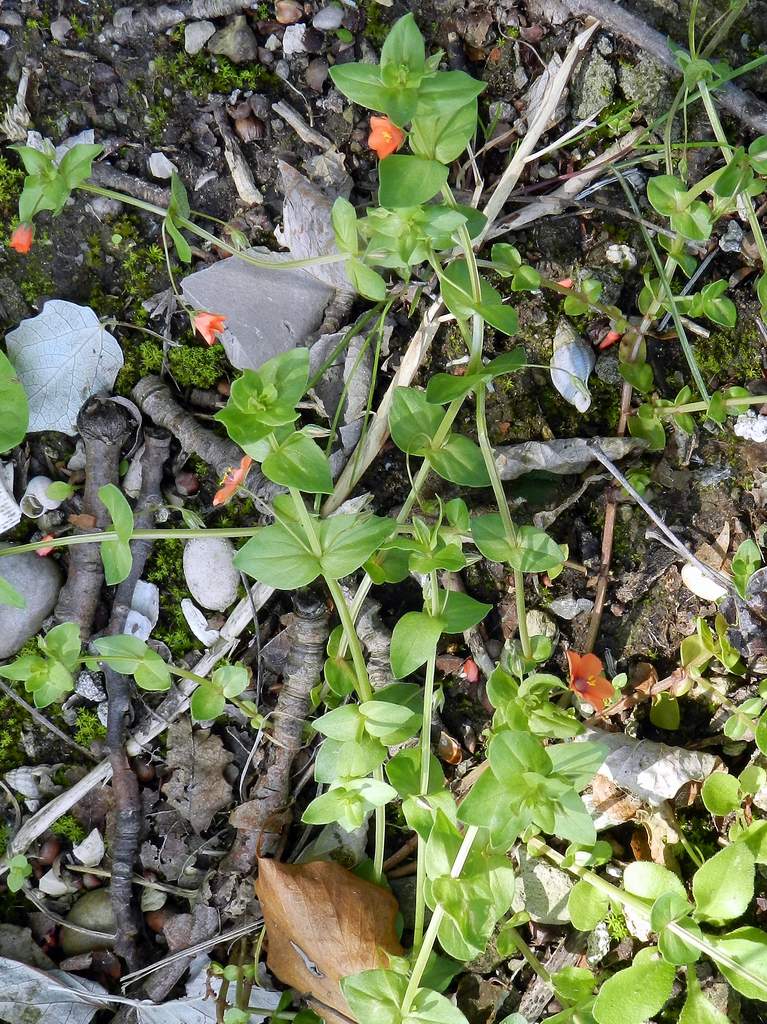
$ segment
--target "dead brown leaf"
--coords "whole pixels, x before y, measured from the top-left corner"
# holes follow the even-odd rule
[[[169,726],[167,763],[173,774],[163,787],[165,798],[192,827],[199,834],[207,829],[216,813],[226,808],[231,803],[232,791],[230,783],[224,778],[223,771],[232,760],[232,756],[224,747],[219,737],[206,730],[193,730],[190,721],[185,717]]]
[[[350,1010],[340,991],[340,979],[364,970],[387,967],[389,954],[401,956],[403,952],[394,929],[399,906],[393,895],[381,887],[362,879],[332,861],[292,865],[260,858],[256,890],[264,918],[268,941],[268,968],[285,984],[350,1018]],[[335,1014],[325,1014],[327,1021],[340,1020]]]

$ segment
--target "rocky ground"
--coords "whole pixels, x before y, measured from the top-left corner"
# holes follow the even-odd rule
[[[487,185],[496,180],[526,124],[542,69],[563,55],[578,26],[561,0],[486,3],[433,1],[387,6],[368,0],[349,6],[280,0],[220,16],[216,0],[197,4],[209,14],[185,18],[186,7],[116,9],[108,1],[7,4],[0,11],[0,107],[9,109],[2,128],[9,141],[21,142],[31,130],[56,143],[92,131],[118,186],[146,201],[167,203],[171,169],[182,175],[194,208],[223,222],[254,245],[277,249],[286,193],[301,208],[303,201],[289,169],[297,169],[316,186],[313,202],[341,193],[364,205],[375,189],[374,159],[367,147],[368,120],[333,88],[327,72],[332,63],[375,59],[392,21],[412,8],[431,47],[445,49],[448,63],[488,82],[482,98],[482,173]],[[112,329],[125,357],[113,390],[128,399],[141,378],[163,373],[180,403],[207,425],[236,373],[223,346],[204,346],[183,318],[168,312],[168,274],[156,218],[106,199],[79,194],[57,219],[41,218],[34,247],[25,257],[7,248],[22,179],[16,154],[8,147],[0,158],[0,327],[10,331],[53,298],[69,300],[121,323]],[[631,466],[648,474],[647,499],[691,549],[713,544],[727,527],[729,544],[764,533],[767,480],[763,444],[705,424],[692,436],[671,432],[665,452],[632,454]],[[658,543],[642,510],[619,498],[610,585],[596,650],[622,670],[667,675],[678,665],[680,644],[708,607],[682,583],[680,558]],[[530,166],[508,212],[534,200],[638,126],[650,124],[675,95],[671,76],[617,33],[599,30],[578,67],[557,117],[557,132],[592,117],[595,127]],[[633,316],[648,255],[621,190],[612,183],[585,202],[511,233],[524,258],[556,281],[587,274],[603,282],[603,297]],[[563,505],[583,481],[582,476],[538,470],[510,483],[522,519],[561,509],[548,521],[577,566],[529,592],[540,630],[582,649],[589,631],[605,516],[605,481],[592,483],[573,504]],[[487,405],[494,445],[615,434],[621,390],[615,352],[598,352],[589,411],[583,416],[553,392],[547,370],[528,370],[498,386]],[[737,283],[753,259],[752,241],[737,220],[717,226],[711,274],[732,280],[739,323],[695,339],[696,357],[710,389],[749,384],[764,390],[767,349],[749,282]],[[210,821],[236,801],[232,788],[250,744],[241,722],[234,722],[208,739],[219,791],[207,819],[190,822],[178,799],[149,785],[146,812],[153,825],[141,853],[143,867],[169,884],[183,883],[183,862],[217,835]],[[159,619],[152,635],[178,660],[193,662],[203,649],[180,608],[190,593],[206,611],[203,629],[219,630],[243,589],[216,564],[220,594],[190,580],[180,541],[154,550],[144,578],[159,587]],[[76,781],[85,770],[9,696],[0,696],[0,777],[21,768],[35,775],[36,803]],[[208,526],[249,525],[258,519],[252,501],[212,508],[221,472],[200,458],[175,453],[163,485],[167,502],[199,514]],[[533,362],[547,364],[562,311],[557,300],[514,293],[521,324],[519,339],[489,334],[488,355],[524,342]],[[483,638],[491,655],[517,630],[509,580],[499,568],[480,561],[466,573],[465,585],[476,597],[494,603]],[[475,687],[456,671],[448,688],[444,731],[469,762],[489,714]],[[53,720],[97,758],[104,752],[104,693],[91,678]],[[710,705],[689,698],[680,728],[670,732],[649,721],[646,705],[638,708],[629,725],[634,736],[693,747],[709,745]],[[410,486],[404,456],[389,444],[360,481],[383,513],[399,507]],[[48,431],[32,437],[17,465],[17,487],[71,460],[72,437]],[[98,790],[54,824],[59,847],[82,839],[109,818],[108,791]],[[487,962],[463,981],[458,999],[472,1024],[489,1021],[502,1000]],[[722,53],[736,65],[765,52],[767,3],[754,2]],[[647,347],[660,392],[672,398],[687,380],[687,368],[676,346],[659,331]],[[380,399],[419,320],[403,303],[395,307],[374,400]],[[59,591],[58,571],[46,560],[34,572],[42,616],[22,623],[18,639],[3,635],[9,657],[38,629]],[[683,43],[688,0],[638,0],[631,8]],[[457,332],[447,323],[438,335],[414,381],[421,384],[464,351]],[[307,293],[292,309],[290,331],[309,341],[326,294]],[[421,599],[415,584],[382,604],[385,624]],[[275,602],[262,622],[262,644],[279,634],[290,604]],[[181,764],[193,741],[180,724],[166,737],[170,760]],[[24,900],[4,893],[0,905],[7,923],[28,924]],[[541,912],[536,938],[542,947],[559,936],[560,918]],[[253,304],[246,279],[221,284],[233,306]],[[2,538],[17,543],[39,536],[40,522],[25,518]],[[209,273],[222,253],[196,247],[193,270]],[[575,320],[588,344],[599,342],[607,325]],[[162,754],[145,765],[149,782],[173,770]],[[58,960],[92,950],[88,942],[51,950]],[[243,323],[243,338],[269,337],[278,329]],[[643,841],[631,821],[616,836],[627,845]],[[767,86],[764,66],[743,83],[758,93]],[[690,138],[711,137],[697,113],[689,123]],[[724,120],[732,141],[750,137],[736,119]],[[641,166],[636,197],[646,218],[654,216],[643,195]],[[458,644],[443,655],[460,667],[467,652]],[[130,328],[131,323],[172,337],[172,345]],[[42,913],[34,913],[33,934],[48,935]],[[429,485],[451,498],[457,489],[433,479]],[[170,269],[178,283],[189,272],[175,260]],[[346,313],[347,323],[365,307],[357,301]],[[481,492],[474,505],[492,505],[492,494]],[[96,975],[103,978],[112,965],[98,961]]]

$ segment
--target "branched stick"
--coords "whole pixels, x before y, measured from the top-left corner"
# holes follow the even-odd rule
[[[634,14],[628,9],[628,5],[621,5],[609,0],[566,0],[570,9],[574,14],[595,16],[606,27],[622,35],[677,76],[681,75],[680,68],[669,46],[669,41],[667,37],[647,24],[645,20]],[[721,106],[759,134],[767,132],[767,104],[742,90],[731,82],[727,82],[715,90],[714,97]]]
[[[86,476],[83,498],[82,513],[95,519],[95,530],[78,530],[81,534],[105,529],[109,521],[109,513],[98,497],[98,491],[104,484],[117,484],[119,462],[122,448],[135,424],[125,406],[95,395],[87,401],[78,415],[77,426],[85,446]],[[103,585],[103,571],[99,546],[92,543],[74,546],[70,553],[67,580],[60,593],[54,612],[57,623],[74,622],[79,625],[83,641],[89,637]]]
[[[284,679],[273,717],[274,723],[273,742],[270,746],[269,759],[265,772],[258,782],[250,800],[235,810],[229,820],[238,830],[232,850],[222,865],[222,869],[243,874],[253,873],[258,856],[272,856],[278,852],[290,813],[290,778],[293,762],[302,745],[302,732],[309,704],[311,690],[321,675],[329,629],[329,615],[321,597],[309,590],[296,592],[293,600],[295,616],[289,627],[291,645]]]
[[[180,443],[184,451],[196,454],[213,468],[219,477],[224,477],[229,470],[239,465],[243,454],[239,447],[232,442],[217,435],[212,431],[200,425],[195,418],[177,403],[166,384],[157,376],[148,376],[140,380],[133,389],[131,396],[142,411],[156,424],[171,432]],[[248,487],[266,500],[279,490],[255,470],[251,470],[248,480]]]
[[[142,921],[140,912],[133,899],[133,872],[143,828],[143,818],[138,780],[129,762],[125,747],[126,727],[132,711],[130,679],[106,665],[105,675],[108,698],[107,745],[112,772],[112,788],[115,805],[114,830],[112,838],[112,861],[111,900],[116,932],[115,951],[123,957],[132,971],[139,963],[137,939],[141,932]],[[155,513],[162,502],[161,487],[163,469],[169,454],[170,436],[163,430],[148,431],[141,460],[142,478],[134,518],[137,528],[147,528],[154,525]],[[130,574],[117,588],[108,630],[109,635],[120,635],[123,631],[136,584],[143,572],[151,547],[151,542],[141,540],[130,543],[133,559]]]

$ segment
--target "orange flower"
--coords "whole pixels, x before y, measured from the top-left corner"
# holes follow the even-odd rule
[[[613,330],[609,330],[599,344],[599,349],[604,350],[610,347],[621,339],[623,336],[622,334]]]
[[[218,339],[218,335],[225,329],[226,316],[207,312],[203,312],[195,315],[192,322],[195,330],[204,338],[208,345],[214,345]]]
[[[215,495],[212,502],[213,506],[217,506],[227,503],[233,496],[246,478],[253,461],[250,456],[244,456],[242,459],[238,468],[229,470],[222,481],[222,485]]]
[[[568,277],[561,280],[557,282],[560,286],[568,289],[572,288],[573,284],[573,279]]]
[[[44,557],[50,554],[54,550],[54,546],[48,546],[37,549],[35,552],[36,555],[40,557]],[[49,541],[54,540],[54,536],[51,534],[46,534],[40,539],[43,541]]]
[[[371,130],[368,140],[368,145],[376,154],[382,160],[394,153],[402,146],[405,136],[404,132],[387,117],[371,116],[370,121]]]
[[[19,253],[24,254],[29,252],[32,246],[34,235],[34,229],[32,225],[22,223],[13,231],[9,246]]]
[[[581,655],[572,650],[568,650],[567,655],[570,677],[570,689],[591,705],[600,709],[611,699],[615,692],[614,688],[604,675],[604,668],[601,660],[592,654]]]

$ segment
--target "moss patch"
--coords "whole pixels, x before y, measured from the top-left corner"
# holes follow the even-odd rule
[[[155,638],[164,642],[170,650],[175,660],[179,659],[195,645],[196,641],[191,633],[181,610],[181,600],[189,596],[183,573],[183,542],[179,540],[169,540],[155,545],[149,561],[146,575],[147,581],[157,584],[160,594],[160,620],[153,634]]]

